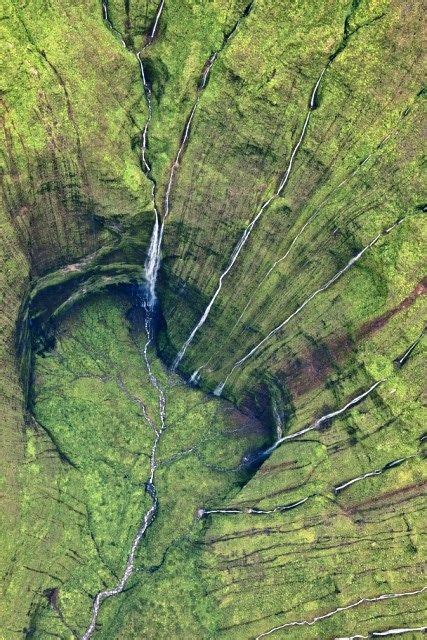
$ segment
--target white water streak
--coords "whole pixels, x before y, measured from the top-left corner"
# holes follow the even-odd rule
[[[303,504],[310,498],[307,497],[300,500],[290,504],[286,505],[280,505],[272,509],[266,510],[253,507],[238,509],[227,508],[221,509],[213,509],[209,510],[201,509],[200,514],[201,516],[213,514],[224,514],[222,515],[240,514],[263,515],[286,511],[294,509],[294,508]]]
[[[398,365],[402,365],[416,347],[419,343],[421,339],[423,334],[421,334],[421,336],[412,344],[398,361]]]
[[[268,631],[256,636],[256,640],[259,640],[274,633],[279,630],[297,626],[312,626],[318,622],[329,618],[341,612],[349,610],[364,604],[369,604],[381,601],[389,600],[416,595],[420,594],[427,590],[427,585],[426,587],[412,591],[397,593],[389,593],[374,597],[364,597],[348,605],[339,607],[325,614],[316,617],[311,620],[294,621],[274,627]]]
[[[316,83],[310,98],[310,109],[314,109],[315,108],[315,104],[317,93],[318,90],[322,79],[324,74],[328,68],[330,64],[330,60],[324,68],[321,73]]]
[[[115,587],[98,592],[93,602],[92,611],[92,615],[90,623],[82,637],[82,640],[89,640],[95,630],[98,614],[103,601],[119,594],[123,591],[129,579],[133,573],[136,553],[141,540],[154,518],[157,510],[158,504],[154,483],[155,471],[157,467],[156,455],[158,444],[165,427],[165,398],[164,393],[157,379],[152,370],[148,357],[148,349],[152,339],[152,335],[150,309],[146,306],[146,312],[145,327],[147,335],[147,340],[144,346],[144,358],[151,383],[157,391],[158,395],[159,409],[160,420],[161,424],[160,428],[155,430],[155,436],[151,452],[150,461],[150,473],[149,478],[146,484],[146,489],[152,499],[152,504],[145,514],[141,525],[133,541],[127,560],[124,572],[121,578],[118,582]]]
[[[279,412],[279,411],[276,400],[274,398],[272,404],[272,409],[276,427],[276,430],[277,440],[281,438],[283,435],[283,417]]]
[[[218,56],[218,52],[214,52],[210,57],[202,74],[199,84],[199,90],[200,90],[204,89],[206,85],[207,79],[214,63]]]
[[[395,460],[389,463],[383,467],[366,473],[362,475],[356,477],[340,485],[334,487],[334,492],[337,493],[359,481],[363,480],[367,478],[380,475],[386,471],[403,462],[409,459],[408,457]]]
[[[163,9],[165,0],[162,0],[158,8],[158,9],[152,29],[149,36],[150,40],[154,38],[158,25]]]
[[[156,281],[160,262],[159,255],[159,231],[160,227],[157,209],[155,209],[155,219],[148,252],[145,264],[145,276],[148,287],[148,303],[151,309],[153,308],[156,300]]]
[[[118,37],[121,43],[124,48],[127,48],[126,44],[121,35],[113,25],[109,17],[108,9],[108,5],[107,1],[104,0],[102,3],[102,8],[103,18],[107,25],[111,31],[113,33]]]
[[[304,434],[316,429],[326,422],[344,413],[362,401],[380,385],[384,382],[384,378],[374,383],[365,391],[349,401],[342,407],[334,411],[328,413],[322,416],[309,426],[296,432],[278,439],[270,448],[265,451],[265,454],[268,455],[281,445],[283,442],[297,438]]]
[[[359,634],[351,636],[345,637],[337,637],[333,640],[348,640],[367,639],[377,637],[383,637],[397,635],[403,635],[407,633],[416,632],[423,632],[427,630],[427,626],[422,626],[418,627],[409,628],[407,627],[395,628],[383,631],[374,631],[369,633],[369,635],[361,635]]]
[[[381,238],[403,222],[404,217],[382,232],[376,235],[367,245],[348,261],[348,263],[323,285],[314,291],[300,306],[281,323],[272,330],[243,357],[235,363],[224,381],[218,385],[214,392],[217,395],[221,395],[224,387],[230,377],[236,369],[240,367],[260,349],[267,341],[281,330],[313,300],[313,299],[333,285],[336,281],[361,259],[365,252],[367,251]]]
[[[163,222],[164,222],[168,215],[170,210],[170,195],[174,178],[175,172],[179,165],[180,159],[189,136],[191,124],[197,107],[199,98],[197,97],[186,123],[184,130],[181,143],[171,169],[167,187],[165,197],[165,209],[164,213]]]
[[[198,322],[181,348],[177,355],[173,365],[174,370],[177,367],[184,356],[187,349],[206,320],[214,303],[222,289],[223,281],[233,267],[241,251],[245,245],[251,234],[253,229],[267,207],[280,196],[289,178],[295,158],[304,138],[310,119],[316,95],[318,89],[322,78],[329,65],[329,62],[322,71],[311,94],[310,101],[310,107],[306,116],[299,138],[292,151],[288,165],[276,191],[261,207],[251,222],[245,229],[233,251],[229,262],[226,268],[220,276],[217,287],[210,301]]]

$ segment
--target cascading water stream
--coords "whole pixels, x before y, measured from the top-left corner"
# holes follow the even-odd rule
[[[284,512],[292,510],[308,501],[309,497],[304,498],[289,504],[277,506],[271,509],[263,509],[254,507],[240,508],[207,509],[200,509],[197,515],[201,518],[210,515],[218,514],[221,515],[269,515],[275,513]]]
[[[155,303],[155,289],[158,261],[159,216],[155,207],[155,220],[147,258],[145,265],[145,276],[147,283],[147,290],[142,298],[141,305],[145,312],[145,322],[146,340],[143,350],[143,355],[150,381],[157,393],[159,410],[160,426],[156,428],[152,420],[147,420],[154,430],[155,435],[150,457],[150,474],[145,486],[146,492],[150,497],[152,504],[144,515],[142,522],[133,540],[128,556],[124,572],[115,587],[98,592],[93,600],[91,620],[81,640],[89,640],[95,630],[100,608],[104,601],[121,593],[133,573],[136,555],[140,542],[146,531],[156,516],[158,505],[158,500],[154,481],[157,464],[156,455],[159,442],[165,427],[165,394],[152,369],[148,356],[148,350],[153,338],[153,310]],[[144,92],[148,107],[148,118],[142,133],[142,163],[145,171],[149,174],[150,168],[146,159],[147,139],[147,133],[152,114],[151,101],[151,91],[146,79],[144,68],[140,53],[139,51],[136,55],[140,68]],[[108,13],[108,5],[106,1],[102,2],[104,20],[113,33],[120,37],[122,43],[126,48],[126,44],[111,23]],[[148,46],[154,37],[164,5],[164,0],[162,0],[158,8],[153,26],[150,32]],[[152,184],[153,201],[155,193],[155,182],[148,176]]]
[[[334,493],[337,494],[356,483],[368,478],[381,475],[385,472],[392,468],[399,466],[404,462],[410,459],[415,457],[415,455],[400,458],[392,461],[386,464],[382,467],[353,478],[341,484],[334,487]]]
[[[142,302],[145,312],[145,329],[147,337],[143,350],[143,354],[150,380],[158,395],[160,426],[154,429],[155,435],[150,457],[150,474],[145,486],[146,493],[150,496],[152,503],[144,515],[142,523],[134,537],[123,574],[115,587],[98,592],[93,601],[91,621],[83,635],[81,640],[89,640],[95,630],[97,620],[102,603],[109,598],[120,594],[124,589],[134,570],[135,558],[140,542],[148,528],[155,518],[158,506],[158,500],[154,481],[157,464],[156,454],[160,439],[166,427],[165,420],[165,395],[152,369],[148,356],[148,349],[153,339],[152,310],[144,297]]]
[[[272,202],[281,196],[282,192],[288,181],[293,166],[294,160],[304,138],[313,110],[315,109],[317,93],[322,79],[331,62],[329,60],[320,74],[310,95],[308,111],[304,121],[300,135],[292,151],[287,167],[278,187],[273,195],[264,202],[253,219],[245,229],[242,235],[234,248],[227,266],[220,276],[217,287],[202,315],[178,353],[173,364],[173,369],[176,369],[185,354],[187,349],[200,329],[204,324],[222,288],[224,279],[232,269],[241,251],[245,245],[259,219]]]
[[[312,626],[319,622],[330,618],[342,612],[344,612],[360,606],[364,604],[370,604],[387,600],[393,600],[398,598],[414,596],[423,593],[427,590],[427,586],[424,586],[418,589],[410,591],[397,593],[388,593],[377,596],[369,597],[363,597],[356,601],[349,604],[338,607],[335,609],[324,614],[317,616],[310,620],[300,620],[282,624],[272,628],[269,630],[258,635],[255,640],[259,640],[273,634],[277,631],[287,628],[296,627]],[[391,632],[380,633],[373,634],[377,636],[386,635],[391,635]]]
[[[221,47],[208,58],[197,85],[197,96],[184,126],[179,148],[171,167],[165,193],[164,201],[163,214],[161,221],[157,209],[155,209],[156,218],[150,242],[146,268],[146,274],[149,291],[151,307],[155,302],[155,288],[161,261],[161,251],[165,225],[170,212],[170,198],[177,171],[179,167],[185,148],[189,139],[192,122],[198,105],[201,92],[205,89],[212,68],[220,53],[228,43],[238,28],[243,18],[249,15],[252,6],[251,2],[244,10],[228,35],[225,36]],[[145,152],[148,126],[151,118],[151,91],[147,83],[142,62],[139,53],[137,55],[141,68],[141,73],[149,109],[149,119],[144,127],[143,136],[143,164],[149,172],[150,168],[145,158]],[[158,17],[163,7],[163,1],[159,8]],[[155,185],[153,181],[153,200],[155,193]],[[149,39],[154,37],[153,31]],[[159,18],[156,17],[155,27]]]
[[[278,438],[275,443],[268,448],[264,453],[264,456],[267,457],[284,442],[298,438],[303,435],[322,426],[322,424],[327,423],[360,403],[380,385],[385,381],[383,380],[379,380],[373,384],[368,389],[349,401],[342,407],[326,414],[317,419],[314,423],[305,428],[291,434]]]
[[[314,299],[320,294],[328,289],[350,269],[360,260],[365,253],[377,243],[379,239],[390,233],[393,229],[401,224],[407,218],[401,218],[391,226],[376,235],[369,243],[347,262],[347,264],[342,268],[323,285],[310,294],[297,308],[293,313],[288,316],[285,320],[273,329],[244,356],[235,363],[226,377],[224,381],[219,384],[214,391],[215,395],[220,396],[225,386],[232,374],[248,360],[258,352],[261,347],[280,331]]]

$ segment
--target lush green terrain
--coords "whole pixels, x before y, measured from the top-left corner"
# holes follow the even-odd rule
[[[129,283],[141,283],[155,208],[164,216],[168,181],[190,111],[197,105],[170,194],[157,290],[161,312],[157,344],[148,354],[166,396],[166,429],[158,450],[157,489],[160,508],[139,549],[135,572],[122,594],[103,603],[95,638],[199,638],[250,639],[271,631],[271,638],[336,638],[425,625],[423,525],[425,414],[422,407],[424,299],[422,156],[422,4],[381,0],[269,2],[166,0],[153,43],[143,49],[159,5],[151,0],[109,0],[108,11],[115,33],[102,18],[102,5],[94,0],[2,0],[1,28],[4,44],[1,78],[3,134],[0,303],[1,545],[0,639],[81,637],[88,624],[94,594],[117,583],[150,497],[144,489],[159,402],[143,359],[144,326]],[[294,158],[284,190],[260,215],[199,331],[188,347],[176,373],[166,370],[208,306],[240,237],[282,180]],[[156,189],[141,169],[141,132],[149,115],[135,53],[140,50],[153,96],[147,155]],[[305,429],[249,468],[242,458]],[[202,91],[200,76],[211,53],[219,52]],[[309,112],[310,96],[323,70],[313,110]],[[183,382],[197,369],[200,389]],[[221,400],[210,393],[226,380]],[[231,509],[239,513],[203,513],[199,510]],[[410,631],[404,637],[421,638],[422,631]]]

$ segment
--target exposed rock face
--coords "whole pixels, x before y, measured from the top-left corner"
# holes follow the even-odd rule
[[[124,322],[125,302],[89,303],[68,320],[62,335],[69,352],[53,342],[57,325],[82,300],[113,285],[141,282],[156,210],[165,222],[156,292],[162,315],[157,347],[162,360],[207,391],[215,391],[238,405],[235,410],[218,401],[227,429],[238,436],[232,445],[208,438],[213,414],[198,414],[180,448],[170,450],[172,472],[161,472],[158,491],[168,497],[141,552],[141,574],[122,601],[106,604],[98,637],[246,638],[287,633],[290,638],[340,637],[402,628],[415,637],[420,628],[421,560],[418,541],[421,509],[423,425],[420,405],[424,294],[421,247],[423,207],[420,166],[422,135],[421,8],[396,2],[277,2],[111,1],[101,7],[95,0],[6,2],[2,24],[5,46],[2,98],[3,148],[1,230],[1,316],[2,530],[5,541],[0,552],[4,594],[4,638],[37,637],[81,635],[88,624],[91,598],[120,574],[140,516],[141,489],[122,485],[123,474],[137,484],[144,481],[142,470],[132,475],[145,441],[131,435],[123,447],[107,428],[106,414],[95,409],[117,393],[115,424],[135,425],[133,388],[122,399],[126,362],[109,363],[117,338],[137,371],[135,347],[108,321]],[[103,365],[93,364],[91,394],[84,385],[87,365],[82,345],[70,337],[81,322],[93,342],[102,334]],[[181,426],[179,409],[202,392],[179,391],[170,412]],[[35,350],[54,349],[51,361],[38,356],[32,385],[31,331]],[[245,474],[217,479],[227,468],[246,455]],[[202,504],[173,492],[184,478]],[[151,97],[151,120],[141,81],[138,51]],[[185,512],[178,535],[171,535],[171,520]],[[104,506],[115,487],[118,498],[111,514]],[[117,368],[111,389],[107,378],[109,365]],[[94,465],[105,465],[96,481],[91,475]],[[92,442],[88,425],[99,431],[99,441]],[[190,430],[201,428],[196,446]],[[108,489],[104,495],[97,484],[99,477]],[[96,452],[86,457],[88,441]]]

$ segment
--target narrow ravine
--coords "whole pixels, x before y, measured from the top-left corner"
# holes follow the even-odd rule
[[[293,627],[302,626],[312,626],[319,622],[332,617],[340,613],[360,606],[366,604],[371,604],[382,601],[414,596],[422,593],[427,590],[427,585],[419,589],[411,591],[396,593],[388,593],[373,597],[364,597],[350,604],[339,607],[322,615],[317,616],[310,620],[293,621],[274,627],[269,630],[258,635],[255,640],[259,640],[262,638],[273,634],[277,631]]]
[[[150,461],[150,473],[145,485],[145,489],[151,500],[151,505],[144,515],[140,526],[133,540],[128,556],[124,572],[116,586],[98,592],[93,600],[91,620],[86,630],[82,636],[82,640],[89,640],[95,631],[98,617],[102,603],[108,599],[122,593],[134,570],[135,558],[141,540],[154,519],[158,508],[158,501],[155,483],[155,473],[157,466],[157,448],[165,428],[165,396],[162,388],[152,369],[148,355],[148,350],[153,340],[154,325],[153,320],[153,313],[156,298],[155,291],[157,272],[157,240],[159,233],[159,216],[155,204],[155,181],[149,176],[150,170],[146,157],[148,127],[152,116],[151,91],[147,81],[141,55],[139,51],[136,56],[140,67],[144,93],[148,107],[148,118],[142,133],[142,146],[141,153],[143,166],[152,185],[152,190],[155,213],[155,220],[147,258],[145,265],[145,277],[147,286],[141,289],[141,308],[145,314],[144,320],[146,335],[146,340],[143,350],[143,355],[150,381],[157,393],[160,425],[156,427],[153,422],[144,411],[145,418],[154,431],[154,439],[151,450]],[[151,43],[155,35],[164,5],[164,0],[162,0],[157,11],[153,26],[150,32],[145,48]],[[114,28],[109,18],[107,1],[102,3],[104,21],[114,34],[121,38],[122,45],[126,47],[125,42]]]
[[[314,299],[320,294],[327,290],[361,259],[366,252],[370,249],[383,237],[389,234],[395,228],[402,224],[406,217],[400,219],[383,231],[379,233],[364,247],[354,256],[336,273],[324,284],[313,292],[299,305],[295,311],[291,314],[282,322],[273,329],[244,356],[234,364],[223,382],[219,383],[214,391],[215,395],[220,396],[226,384],[235,371],[247,362],[251,358],[275,335],[280,331],[296,316]]]

